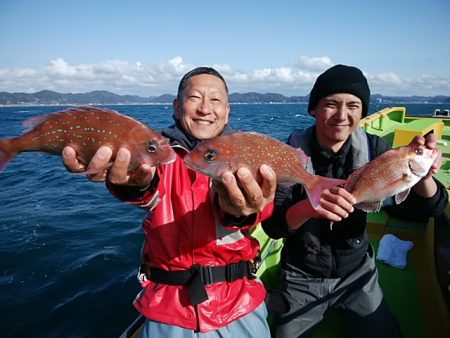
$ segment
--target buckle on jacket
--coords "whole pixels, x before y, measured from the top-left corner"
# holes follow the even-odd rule
[[[234,264],[230,264],[226,266],[225,271],[225,279],[227,282],[231,282],[235,280],[236,266],[238,265]]]
[[[255,259],[248,261],[248,278],[251,279],[256,279],[257,277],[256,273],[260,265],[260,260],[256,259]]]
[[[139,268],[139,270],[137,276],[138,281],[142,284],[147,282],[150,281],[150,277],[151,273],[150,270],[150,266],[146,264],[141,264]]]
[[[206,266],[202,266],[197,264],[193,266],[190,268],[198,269],[201,277],[201,279],[204,285],[209,285],[214,283],[214,279],[212,269],[212,267],[208,265]]]

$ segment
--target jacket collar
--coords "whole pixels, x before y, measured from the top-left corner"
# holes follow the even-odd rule
[[[351,151],[352,155],[352,170],[360,167],[370,161],[370,155],[369,142],[366,134],[363,128],[357,128],[351,135],[349,144],[346,144],[344,151]],[[305,166],[305,169],[309,172],[314,174],[311,158],[313,154],[312,143],[315,138],[315,129],[316,125],[313,125],[303,130],[295,129],[289,138],[288,143],[295,148],[301,148],[308,157],[309,157]],[[339,152],[339,156],[343,154]]]

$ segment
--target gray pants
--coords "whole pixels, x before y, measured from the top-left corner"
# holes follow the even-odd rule
[[[269,338],[270,334],[269,327],[266,319],[267,317],[267,310],[265,305],[263,302],[256,310],[222,328],[212,331],[206,333],[196,332],[192,330],[180,327],[157,322],[147,319],[146,319],[140,338]]]
[[[275,337],[280,338],[307,337],[316,325],[320,323],[326,311],[331,308],[341,310],[346,313],[346,318],[355,323],[352,327],[361,326],[364,322],[363,336],[367,336],[371,329],[377,331],[380,325],[389,330],[384,337],[397,337],[401,336],[399,327],[394,317],[383,301],[382,307],[383,295],[378,283],[378,279],[372,247],[370,247],[364,261],[358,269],[345,278],[316,278],[291,265],[288,270],[283,270],[282,277],[282,292],[289,304],[289,311],[280,315],[276,321],[277,325]],[[390,323],[378,323],[387,319]],[[381,314],[374,315],[380,308]],[[374,319],[365,321],[364,318],[373,318]]]

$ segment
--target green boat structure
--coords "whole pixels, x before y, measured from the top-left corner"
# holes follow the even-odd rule
[[[411,222],[392,217],[382,211],[368,214],[367,228],[371,242],[376,250],[379,242],[384,234],[393,234],[403,240],[413,241],[414,246],[408,253],[406,269],[399,269],[377,261],[380,283],[388,303],[398,320],[405,338],[439,338],[450,337],[450,206],[448,205],[445,214],[439,217],[431,218],[426,222]],[[425,116],[408,115],[405,107],[391,107],[372,114],[361,120],[360,126],[370,133],[384,138],[394,148],[409,144],[414,136],[434,133],[438,140],[438,147],[442,152],[443,161],[440,172],[435,176],[450,190],[450,115],[438,112]],[[283,239],[275,240],[268,237],[260,226],[256,226],[251,234],[260,241],[261,249],[260,255],[261,263],[257,273],[267,288],[276,288],[279,280],[278,271]],[[319,326],[313,338],[336,338],[345,337],[344,329],[337,315],[331,310]],[[121,338],[138,336],[144,320],[141,315],[122,333]],[[271,321],[271,314],[267,320]]]

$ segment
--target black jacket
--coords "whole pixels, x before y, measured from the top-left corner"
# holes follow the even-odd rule
[[[278,186],[275,201],[275,209],[273,215],[263,223],[264,230],[271,238],[286,238],[282,253],[282,264],[289,263],[314,276],[328,278],[344,277],[356,268],[361,262],[367,250],[368,244],[368,238],[366,228],[366,212],[357,209],[347,218],[333,224],[333,231],[328,220],[311,219],[306,222],[295,232],[288,231],[285,215],[290,206],[308,197],[302,185],[298,184],[291,187],[283,185]],[[310,157],[315,174],[328,177],[346,179],[355,168],[358,152],[366,152],[368,156],[367,161],[375,158],[390,149],[389,145],[380,137],[360,132],[368,140],[363,142],[349,139],[337,154],[332,154],[318,145],[313,127],[310,134],[301,136],[308,139],[302,141],[310,151],[305,151]],[[423,198],[414,193],[412,188],[407,199],[399,205],[394,205],[383,208],[388,212],[404,218],[418,220],[443,213],[447,204],[448,198],[446,188],[437,180],[438,192],[431,198]],[[293,140],[294,132],[291,136],[288,143],[298,146]]]

